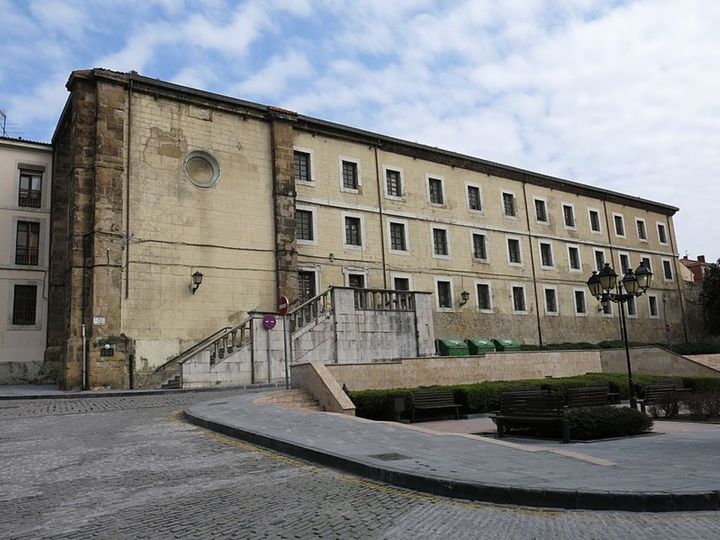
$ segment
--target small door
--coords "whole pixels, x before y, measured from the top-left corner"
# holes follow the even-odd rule
[[[315,272],[311,271],[300,271],[298,274],[298,282],[299,302],[302,303],[316,296],[315,276]]]

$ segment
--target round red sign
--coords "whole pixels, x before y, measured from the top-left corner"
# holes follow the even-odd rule
[[[268,314],[263,317],[263,318],[262,322],[263,326],[266,330],[270,330],[274,328],[276,325],[276,321],[277,323],[275,316],[271,315],[272,314]]]
[[[279,298],[278,307],[278,311],[281,316],[283,316],[287,314],[288,309],[289,305],[289,301],[287,297],[285,296],[280,296]]]

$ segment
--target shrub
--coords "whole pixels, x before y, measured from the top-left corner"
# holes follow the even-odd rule
[[[710,418],[720,416],[720,393],[716,392],[704,392],[690,393],[692,394],[683,397],[683,401],[688,408],[692,416],[698,418]]]
[[[684,355],[707,354],[713,354],[720,353],[720,345],[716,345],[711,343],[684,343],[671,346],[671,350],[679,354]]]
[[[570,425],[570,431],[572,439],[585,440],[636,435],[649,431],[654,421],[642,412],[626,407],[601,406],[603,407],[593,407],[569,409],[567,414]]]

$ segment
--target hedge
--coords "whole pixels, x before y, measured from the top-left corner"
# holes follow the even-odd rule
[[[568,410],[567,415],[570,425],[570,434],[573,439],[582,440],[598,439],[636,435],[649,431],[654,421],[642,412],[626,407],[601,406],[597,407],[575,408]]]
[[[549,350],[590,350],[620,348],[624,348],[624,342],[620,340],[605,340],[595,344],[586,342],[566,342],[542,345],[528,344],[521,345],[521,350],[526,351]],[[677,353],[682,355],[705,354],[713,354],[720,353],[720,344],[716,345],[711,343],[683,343],[670,346],[669,349]],[[668,349],[667,343],[653,343],[629,342],[629,347],[657,346],[661,348]]]

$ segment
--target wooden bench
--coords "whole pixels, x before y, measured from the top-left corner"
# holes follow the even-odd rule
[[[608,404],[608,387],[600,385],[592,385],[594,386],[570,388],[568,392],[568,408],[603,406]]]
[[[564,443],[570,442],[570,435],[569,422],[566,416],[566,409],[562,394],[541,390],[523,390],[519,391],[506,392],[501,395],[501,412],[489,415],[496,424],[499,439],[504,436],[506,427],[512,425],[520,425],[531,426],[536,424],[551,423],[561,425]]]
[[[411,422],[415,421],[417,410],[423,411],[432,410],[446,410],[453,409],[455,413],[455,418],[459,420],[459,412],[461,405],[456,404],[453,392],[449,390],[437,389],[428,389],[424,390],[419,390],[413,393],[409,398],[409,403],[411,411]]]
[[[673,403],[673,415],[677,415],[679,411],[678,399],[680,393],[689,392],[690,389],[684,387],[682,381],[678,379],[671,380],[653,383],[645,387],[643,399],[637,401],[641,406],[642,412],[646,412],[646,405],[658,405],[668,403]]]

